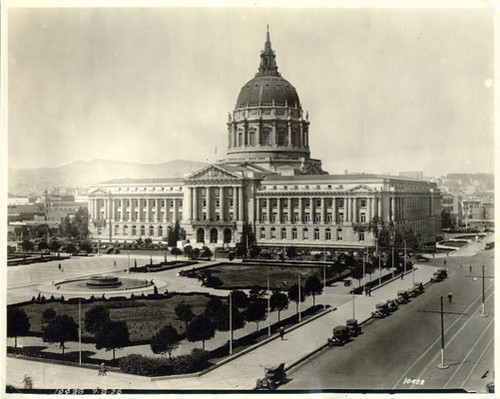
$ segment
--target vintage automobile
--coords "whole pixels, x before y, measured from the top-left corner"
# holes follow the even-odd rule
[[[361,334],[361,328],[359,325],[357,320],[355,319],[349,319],[346,321],[346,325],[349,331],[350,336],[354,337],[355,336],[359,336],[357,335]]]
[[[387,302],[386,300],[387,306],[390,312],[393,312],[397,310],[398,308],[398,304],[396,300],[392,299],[388,299]]]
[[[443,268],[438,268],[433,274],[431,281],[435,282],[439,282],[444,280],[448,276],[447,271],[447,269]]]
[[[349,341],[350,338],[349,331],[348,327],[344,326],[338,326],[334,328],[333,329],[331,338],[328,338],[327,342],[329,346],[342,346]]]
[[[413,288],[414,292],[415,290],[418,296],[419,295],[424,292],[423,282],[415,282]]]
[[[409,302],[409,298],[408,291],[404,290],[401,290],[397,292],[397,296],[396,300],[398,304],[405,304]]]
[[[284,369],[285,367],[285,363],[281,363],[281,364],[275,367],[265,368],[265,374],[264,378],[257,380],[256,385],[256,389],[265,389],[272,390],[276,389],[279,384],[283,382],[286,378],[286,373]]]
[[[390,313],[386,302],[380,302],[376,304],[375,312],[374,310],[371,314],[373,318],[385,318]]]

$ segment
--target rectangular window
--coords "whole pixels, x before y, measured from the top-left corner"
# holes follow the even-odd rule
[[[289,221],[288,214],[284,214],[283,216],[284,222],[288,222]]]
[[[234,215],[231,211],[231,213],[229,213],[229,221],[234,221]]]
[[[342,207],[340,208],[344,207],[344,199],[337,199],[337,200],[338,207]]]
[[[118,233],[119,229],[119,226],[117,225],[115,226],[115,230],[114,234],[116,235],[120,234]]]
[[[332,215],[331,213],[327,213],[327,222],[332,222]]]
[[[260,239],[261,237],[261,239],[265,239],[265,229],[261,229]]]
[[[328,229],[327,228],[325,235],[326,240],[331,240],[331,231]]]
[[[304,240],[308,240],[308,229],[306,228],[304,229],[303,230],[303,238]]]
[[[321,222],[321,214],[316,214],[315,217],[315,221],[317,222]]]
[[[342,234],[342,230],[337,230],[337,231],[336,235],[337,233],[336,239],[340,241],[341,240],[343,239]]]
[[[315,229],[314,232],[314,238],[315,240],[319,240],[320,236],[320,233],[318,229]]]
[[[286,239],[286,231],[287,230],[283,229],[281,231],[281,239]]]
[[[365,239],[365,234],[364,232],[360,232],[359,235],[359,241],[364,241]]]
[[[298,213],[294,213],[294,217],[293,220],[294,222],[298,222],[299,220],[299,215]]]
[[[276,239],[276,231],[273,227],[271,230],[271,239]]]
[[[275,222],[277,221],[277,213],[273,213],[272,217],[272,221]]]
[[[366,199],[361,199],[361,207],[366,207]]]
[[[206,207],[207,203],[207,201],[205,200],[202,201],[202,206],[205,207]]]
[[[267,214],[266,213],[262,213],[262,222],[268,221],[267,220]]]
[[[218,207],[220,206],[220,200],[217,199],[215,202],[217,208]]]
[[[338,216],[338,221],[340,222],[344,222],[344,217],[343,213],[340,213]]]
[[[298,230],[294,229],[292,231],[292,239],[297,239],[297,231]]]
[[[233,207],[233,201],[231,198],[229,201],[229,207]]]
[[[216,213],[216,221],[219,221],[220,219],[220,214],[218,213]]]
[[[207,214],[204,212],[203,211],[202,218],[204,221],[207,220]]]
[[[311,214],[307,213],[303,216],[305,216],[305,222],[309,222],[310,220],[310,215]]]
[[[360,216],[360,222],[362,223],[366,223],[366,216],[363,212]]]

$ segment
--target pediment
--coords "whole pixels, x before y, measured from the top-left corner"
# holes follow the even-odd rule
[[[368,186],[366,185],[358,185],[346,191],[353,193],[362,193],[373,192],[374,190]]]
[[[242,178],[238,174],[228,170],[216,165],[210,165],[199,170],[194,172],[186,178],[188,180],[239,180]]]
[[[92,196],[107,195],[105,196],[109,195],[109,192],[103,189],[99,188],[94,191],[93,191],[89,194]]]

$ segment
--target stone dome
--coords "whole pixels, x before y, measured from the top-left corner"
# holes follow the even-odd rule
[[[258,75],[245,84],[241,89],[237,99],[236,108],[244,108],[248,106],[271,105],[294,107],[300,107],[300,101],[296,89],[285,79],[278,75]]]

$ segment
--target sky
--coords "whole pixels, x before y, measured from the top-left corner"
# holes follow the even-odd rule
[[[309,112],[311,157],[322,160],[324,169],[332,173],[355,172],[396,174],[400,171],[423,171],[426,176],[438,176],[453,172],[494,172],[493,97],[493,19],[491,9],[310,9],[112,8],[47,9],[43,8],[10,8],[8,18],[8,152],[10,168],[54,167],[80,160],[105,159],[146,163],[159,163],[177,159],[209,161],[224,157],[227,141],[227,113],[233,110],[240,89],[256,73],[265,38],[266,24],[270,25],[271,39],[280,72],[297,90],[304,110]]]

